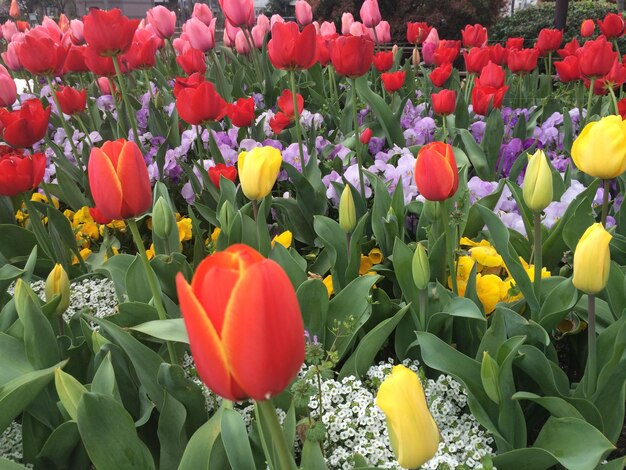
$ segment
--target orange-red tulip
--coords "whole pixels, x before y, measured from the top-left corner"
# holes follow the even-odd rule
[[[120,9],[115,8],[108,11],[105,10],[93,9],[83,19],[84,27],[83,34],[88,45],[95,50],[98,55],[105,56],[110,56],[127,52],[131,46],[135,32],[139,24],[139,20],[134,19],[130,19],[123,15]]]
[[[204,259],[198,267],[190,286],[180,273],[177,278],[177,289],[181,310],[189,337],[191,350],[199,376],[212,391],[229,400],[239,401],[250,397],[256,400],[265,400],[280,393],[289,385],[300,369],[304,359],[305,348],[303,323],[297,298],[293,286],[282,268],[275,261],[265,258],[253,249],[245,245],[233,245],[222,252],[218,252]]]
[[[80,90],[80,91],[68,86],[61,86],[56,93],[56,96],[61,110],[64,114],[71,115],[82,112],[86,106],[86,90]]]
[[[459,177],[453,150],[451,146],[443,142],[433,142],[422,147],[418,153],[416,161],[414,175],[418,190],[427,200],[434,201],[442,201],[454,195],[458,187]]]
[[[149,176],[144,158],[139,148],[134,142],[119,139],[115,141],[108,141],[100,148],[92,148],[88,165],[88,173],[91,192],[96,206],[103,216],[115,220],[119,220],[138,216],[146,212],[150,208],[152,201],[152,194]]]

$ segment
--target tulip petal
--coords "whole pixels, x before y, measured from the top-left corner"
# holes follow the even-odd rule
[[[119,219],[123,202],[122,187],[112,163],[108,156],[101,149],[93,148],[90,157],[88,165],[88,170],[90,189],[96,206],[98,207],[102,214],[111,219]]]
[[[123,214],[124,218],[141,215],[150,208],[152,201],[152,194],[150,180],[145,161],[137,145],[133,142],[126,142],[120,152],[117,164],[117,174],[122,188],[124,204],[123,209]]]
[[[418,156],[415,169],[416,181],[419,191],[426,199],[434,201],[440,201],[448,198],[453,190],[456,181],[458,181],[458,174],[456,168],[452,169],[446,160],[440,155],[434,152],[425,152]]]

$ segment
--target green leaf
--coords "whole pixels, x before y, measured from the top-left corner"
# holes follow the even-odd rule
[[[494,109],[489,115],[486,122],[484,137],[481,143],[481,147],[483,148],[489,169],[494,176],[498,177],[498,172],[496,167],[499,154],[502,143],[504,132],[504,123],[500,109]]]
[[[318,215],[314,217],[314,225],[315,231],[323,241],[326,249],[329,253],[331,260],[333,279],[333,283],[336,292],[340,292],[346,285],[345,274],[348,265],[347,250],[347,244],[345,234],[341,229],[337,222],[327,217]]]
[[[571,277],[563,280],[555,287],[551,290],[543,302],[537,316],[539,324],[548,331],[552,331],[558,324],[576,305],[579,299],[579,293],[572,283]]]
[[[185,422],[187,415],[185,407],[176,399],[166,392],[163,407],[159,417],[157,432],[159,438],[160,448],[160,469],[165,470],[176,470],[183,454],[187,441],[187,436],[185,432]]]
[[[498,379],[500,372],[497,362],[485,351],[483,355],[480,372],[481,376],[481,380],[486,393],[494,403],[499,404],[501,399],[501,393]]]
[[[179,466],[179,470],[208,470],[212,449],[216,440],[220,434],[222,413],[225,409],[225,405],[223,401],[222,405],[209,421],[208,421],[197,430],[190,439],[187,445]]]
[[[77,408],[83,393],[87,392],[87,388],[71,375],[66,373],[60,369],[55,369],[55,388],[63,406],[73,421],[77,419]]]
[[[133,261],[128,267],[125,277],[126,292],[128,296],[129,301],[133,302],[134,301],[145,303],[149,303],[152,297],[148,280],[143,263],[139,255],[136,255]]]
[[[222,440],[232,468],[244,470],[255,470],[255,465],[246,427],[242,417],[238,412],[229,409],[225,409],[222,414],[221,423]]]
[[[26,470],[30,467],[26,467],[13,461],[0,457],[0,467],[4,470]]]
[[[130,329],[162,340],[178,342],[189,344],[189,340],[183,318],[177,319],[153,320],[130,328]]]
[[[584,419],[583,415],[571,404],[559,397],[547,396],[542,396],[529,392],[516,392],[511,398],[515,400],[528,400],[538,404],[550,412],[551,415],[557,418],[570,417],[581,419]]]
[[[53,462],[57,468],[67,468],[67,464],[71,461],[72,453],[79,442],[80,438],[76,422],[72,421],[66,421],[57,427],[49,436],[37,457],[39,459]]]
[[[150,470],[155,468],[154,462],[148,448],[138,437],[134,422],[124,407],[112,398],[91,392],[83,393],[78,408],[78,415],[77,424],[83,444],[91,460],[96,468],[107,469],[127,470],[141,469]]]
[[[297,252],[293,253],[289,250],[279,243],[276,242],[269,255],[269,258],[275,261],[284,269],[290,280],[295,290],[297,290],[300,285],[307,280],[306,267],[306,261],[303,268],[296,256],[300,258]]]
[[[393,247],[392,260],[395,275],[403,297],[408,304],[413,316],[418,316],[419,297],[419,293],[414,281],[412,271],[412,263],[414,252],[400,239],[396,238]],[[425,330],[425,325],[422,326]]]
[[[466,129],[457,129],[457,132],[463,145],[463,149],[465,152],[478,176],[485,181],[490,181],[494,179],[494,174],[490,168],[487,158],[482,148],[478,145],[470,132]]]
[[[301,470],[326,470],[327,468],[325,460],[321,450],[320,443],[307,440],[305,440],[302,452]]]
[[[312,336],[317,336],[320,342],[325,343],[326,327],[329,303],[327,287],[319,279],[311,279],[302,283],[296,292],[302,314],[305,329]]]
[[[33,367],[28,360],[25,354],[24,343],[16,338],[0,332],[0,363],[3,367],[0,367],[0,386],[29,372],[33,371]]]

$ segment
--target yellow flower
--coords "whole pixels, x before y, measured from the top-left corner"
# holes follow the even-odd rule
[[[179,235],[179,241],[186,241],[191,240],[193,235],[192,232],[192,220],[187,217],[179,219],[181,220],[177,222],[178,231]]]
[[[75,214],[75,212],[69,209],[66,209],[63,213],[63,214],[70,222],[71,223]]]
[[[504,282],[499,276],[492,274],[482,275],[477,273],[476,280],[476,289],[478,297],[482,304],[486,314],[491,314],[494,310],[496,305],[501,299],[502,286]]]
[[[222,230],[218,227],[215,227],[211,234],[211,242],[214,244],[218,243],[217,242],[218,237],[221,231]]]
[[[360,261],[359,274],[359,275],[363,275],[367,273],[372,268],[373,264],[374,264],[369,256],[361,255]]]
[[[350,186],[346,184],[341,195],[339,205],[339,223],[340,227],[345,233],[349,233],[353,231],[356,225],[356,209]]]
[[[322,281],[326,288],[328,292],[328,297],[330,298],[334,291],[333,286],[332,277],[329,273]]]
[[[469,279],[471,271],[475,263],[474,259],[469,256],[460,256],[458,259],[456,268],[457,274],[457,278],[467,282]]]
[[[55,310],[55,315],[60,315],[68,309],[70,302],[70,285],[68,276],[66,272],[60,264],[56,264],[46,279],[44,291],[46,300],[46,302],[50,302],[56,294],[60,296],[60,301]]]
[[[148,217],[146,220],[146,226],[148,230],[152,231],[153,229],[153,222],[152,217]]]
[[[24,225],[24,223],[28,218],[28,214],[26,214],[20,210],[19,209],[16,213],[15,217],[18,224],[20,225]]]
[[[459,243],[460,246],[468,246],[472,247],[475,246],[479,246],[480,242],[476,242],[467,237],[462,237]]]
[[[273,238],[271,242],[271,245],[273,248],[275,244],[278,243],[286,248],[288,248],[292,245],[293,237],[292,232],[287,230],[278,235],[277,235]]]
[[[87,260],[89,256],[92,252],[93,251],[88,248],[84,248],[80,250],[81,259],[82,258],[83,260]],[[72,264],[76,264],[78,263],[78,259],[75,255],[73,258]]]
[[[31,196],[31,201],[39,202],[44,203],[44,204],[49,202],[46,196],[40,193],[36,192],[34,192]],[[58,209],[59,207],[59,201],[56,197],[52,197],[52,203],[54,207]]]
[[[119,230],[121,231],[125,230],[126,226],[124,220],[114,220],[108,224],[106,226],[115,230]]]
[[[86,222],[88,223],[84,223],[80,229],[80,232],[86,236],[87,237],[94,240],[98,240],[100,235],[98,225],[94,222]]]
[[[368,256],[372,262],[374,264],[378,264],[382,263],[383,259],[382,251],[378,248],[372,248],[368,254]]]
[[[523,199],[530,210],[534,212],[541,212],[552,202],[553,194],[553,183],[551,170],[545,154],[540,148],[531,156],[529,156],[529,161],[523,182]]]
[[[600,223],[593,223],[584,233],[577,244],[574,255],[573,264],[574,271],[572,282],[576,288],[588,294],[597,294],[605,287],[608,280],[610,268],[610,256],[609,245],[613,235],[608,233]]]
[[[114,246],[113,247],[112,245],[111,250],[114,256],[119,254],[119,249]],[[104,260],[105,258],[105,260],[109,259],[109,257],[107,253],[105,252]]]
[[[258,200],[267,196],[271,191],[276,181],[282,162],[282,157],[281,153],[278,149],[268,146],[255,148],[248,152],[242,152],[238,158],[238,171],[242,189],[247,198],[251,200]]]
[[[481,265],[489,268],[494,267],[503,267],[504,263],[502,257],[497,253],[496,249],[487,243],[488,246],[483,245],[474,247],[469,250],[470,256]]]
[[[573,161],[580,170],[592,176],[603,179],[613,179],[626,171],[626,122],[618,115],[612,115],[603,118],[598,121],[587,124],[574,142],[571,151]]]
[[[500,296],[500,300],[506,303],[514,302],[523,298],[522,293],[516,287],[515,281],[511,276],[502,282],[501,287]]]
[[[151,244],[150,248],[146,250],[146,254],[148,259],[150,260],[154,258],[155,254],[155,251],[154,244]]]
[[[427,462],[436,454],[440,440],[438,428],[429,410],[421,383],[415,373],[403,365],[393,366],[392,373],[382,382],[376,397],[376,404],[385,413],[391,444],[400,466],[407,468],[417,468]]]
[[[89,222],[94,223],[94,221],[89,211],[88,207],[84,206],[77,211],[74,215],[72,222],[72,226],[75,227],[82,224]]]

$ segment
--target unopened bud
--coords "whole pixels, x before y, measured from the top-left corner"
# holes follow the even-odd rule
[[[60,315],[66,311],[70,303],[70,285],[68,276],[66,272],[60,264],[56,264],[52,271],[50,273],[46,280],[44,290],[46,302],[50,302],[54,297],[55,295],[59,295],[61,299],[55,310],[55,315]]]
[[[532,212],[541,212],[552,202],[553,196],[553,183],[551,170],[545,154],[542,150],[538,149],[532,156],[530,156],[523,183],[523,197],[526,204]]]
[[[163,197],[159,197],[154,207],[152,217],[152,229],[154,234],[161,239],[167,239],[173,226],[172,221],[175,218],[171,208]]]
[[[345,233],[349,233],[353,231],[356,225],[356,209],[350,186],[346,183],[341,195],[339,205],[339,223],[340,227]]]
[[[419,65],[421,61],[421,57],[419,51],[417,47],[416,46],[413,50],[412,57],[412,62],[413,66],[415,66]]]
[[[421,243],[417,243],[416,249],[412,259],[412,273],[415,285],[416,285],[417,289],[422,290],[427,288],[430,278],[430,269],[428,257],[426,250]]]

